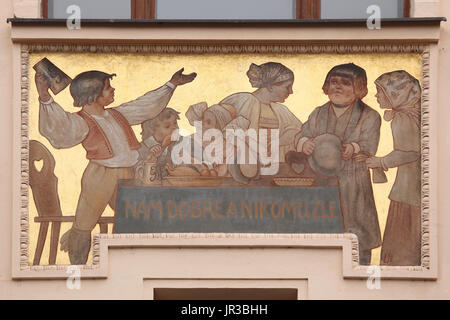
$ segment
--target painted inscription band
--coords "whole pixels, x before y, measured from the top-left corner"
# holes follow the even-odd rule
[[[262,233],[344,233],[343,223],[337,187],[284,187],[280,188],[266,187],[232,187],[183,189],[179,188],[144,188],[125,186],[119,186],[115,231],[117,233],[178,232],[222,232],[237,233],[241,232]]]

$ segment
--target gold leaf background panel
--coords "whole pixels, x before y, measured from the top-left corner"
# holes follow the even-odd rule
[[[335,65],[352,62],[367,70],[369,93],[363,101],[382,114],[375,97],[376,89],[373,81],[383,73],[401,69],[405,70],[421,81],[421,56],[417,54],[226,54],[99,54],[77,53],[31,53],[30,58],[30,78],[34,79],[33,65],[46,56],[73,79],[79,73],[90,70],[98,70],[117,74],[111,85],[116,88],[114,106],[133,99],[162,85],[169,80],[174,72],[183,67],[186,73],[197,72],[198,76],[193,83],[177,88],[168,106],[181,112],[180,128],[193,132],[184,114],[189,106],[205,100],[209,105],[217,103],[225,97],[235,92],[251,92],[255,89],[250,86],[246,73],[251,63],[261,64],[270,61],[282,63],[294,71],[295,77],[292,95],[283,103],[304,123],[314,108],[328,101],[321,88],[328,71]],[[73,148],[57,150],[38,132],[39,106],[37,92],[33,81],[30,87],[30,127],[29,138],[43,143],[55,157],[56,163],[55,173],[59,180],[59,193],[63,215],[74,215],[81,186],[81,176],[88,162],[81,144]],[[385,226],[389,204],[388,194],[395,179],[396,169],[387,171],[388,183],[373,185],[382,234]],[[37,214],[33,199],[30,195],[29,208],[30,231],[29,246],[29,263],[32,264],[38,233],[39,225],[33,221]],[[383,121],[381,129],[381,137],[377,155],[382,156],[392,151],[393,145],[390,124]],[[53,98],[67,111],[76,112],[81,109],[73,107],[73,101],[68,88]],[[41,260],[41,264],[48,264],[50,231]],[[69,264],[68,254],[58,251],[57,264]],[[373,251],[372,264],[379,264],[380,248]],[[61,235],[71,227],[71,223],[62,223]],[[108,207],[102,216],[113,216],[113,211]],[[136,136],[140,139],[140,126],[133,126]],[[94,229],[93,234],[99,232],[98,226]],[[88,265],[92,261],[89,257]]]

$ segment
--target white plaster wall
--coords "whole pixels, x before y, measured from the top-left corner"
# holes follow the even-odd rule
[[[7,0],[7,2],[9,2],[13,1],[14,13],[15,17],[26,18],[36,18],[41,16],[41,0]]]
[[[342,252],[337,249],[228,249],[224,248],[206,249],[113,249],[109,251],[110,262],[108,279],[82,280],[81,290],[68,290],[65,280],[19,280],[11,280],[11,261],[12,191],[12,140],[13,94],[12,85],[13,73],[12,69],[13,51],[18,49],[10,40],[10,25],[3,22],[15,12],[19,15],[31,14],[36,8],[24,11],[25,3],[34,1],[20,0],[15,3],[11,0],[4,0],[0,14],[0,61],[0,69],[2,73],[0,80],[0,94],[2,98],[0,106],[0,145],[2,149],[0,158],[0,299],[130,299],[151,298],[152,283],[174,284],[173,278],[182,278],[179,286],[184,286],[186,281],[193,287],[204,286],[224,286],[229,277],[231,286],[237,286],[236,278],[258,279],[262,287],[273,285],[273,279],[285,279],[282,284],[289,288],[297,287],[302,291],[299,298],[324,299],[450,299],[450,232],[450,203],[446,200],[450,191],[450,141],[447,130],[450,117],[450,109],[447,105],[450,98],[448,87],[450,82],[450,23],[443,23],[439,53],[439,84],[437,90],[439,102],[437,134],[438,132],[438,151],[439,179],[434,182],[438,193],[437,213],[439,222],[439,279],[435,281],[382,280],[381,290],[367,290],[366,280],[343,280],[342,275]],[[450,1],[441,1],[437,16],[450,16]],[[246,280],[241,280],[244,286]],[[219,281],[215,278],[226,279]]]
[[[440,5],[441,2],[447,2],[444,0],[414,0],[412,1],[411,16],[414,17],[436,17],[442,15]]]
[[[0,106],[1,113],[0,120],[0,144],[3,150],[0,154],[0,179],[1,183],[0,190],[0,226],[0,297],[8,297],[12,286],[10,281],[11,275],[11,228],[12,214],[11,210],[12,206],[11,179],[11,161],[12,137],[11,114],[10,107],[12,104],[12,69],[11,65],[12,57],[12,46],[10,38],[10,25],[6,23],[6,19],[13,16],[13,4],[12,0],[2,1],[2,10],[0,10],[0,70],[2,70],[2,75],[0,78],[0,95],[2,99]]]

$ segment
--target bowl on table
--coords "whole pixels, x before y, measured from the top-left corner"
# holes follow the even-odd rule
[[[168,176],[164,178],[171,186],[178,187],[216,187],[220,185],[223,181],[223,177],[214,177],[192,176]]]
[[[278,186],[312,186],[314,183],[314,178],[309,178],[289,177],[278,177],[273,179],[274,184]]]

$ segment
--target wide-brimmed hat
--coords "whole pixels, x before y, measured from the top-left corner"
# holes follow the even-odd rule
[[[309,164],[314,171],[321,174],[325,176],[334,176],[338,174],[342,169],[344,165],[344,162],[342,158],[342,144],[340,138],[332,134],[324,134],[314,138],[315,147],[314,151],[312,155],[308,157]]]

